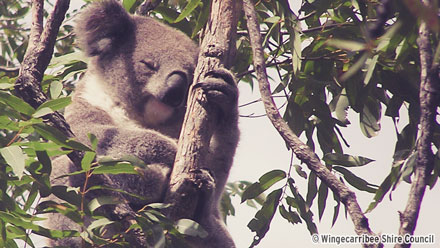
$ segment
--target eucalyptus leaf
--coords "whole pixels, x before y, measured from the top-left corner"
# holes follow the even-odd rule
[[[23,152],[22,148],[18,146],[13,145],[15,146],[11,146],[0,148],[0,153],[4,159],[5,159],[6,163],[10,165],[15,175],[20,179],[22,178],[24,171],[25,165],[25,161],[27,157]]]

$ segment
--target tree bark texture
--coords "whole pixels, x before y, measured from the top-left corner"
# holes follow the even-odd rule
[[[343,203],[346,207],[351,218],[354,224],[355,230],[358,235],[364,234],[369,235],[375,235],[369,228],[368,220],[363,213],[356,199],[355,193],[353,192],[322,164],[316,154],[293,133],[281,116],[271,96],[271,92],[269,83],[267,79],[265,61],[261,44],[261,36],[254,6],[251,0],[243,0],[243,8],[246,16],[249,34],[253,52],[254,66],[259,84],[262,100],[268,117],[278,132],[300,160],[306,164],[330,189],[338,195]],[[365,247],[377,247],[377,245],[365,245]]]
[[[217,121],[218,114],[216,109],[210,106],[207,102],[202,89],[195,87],[198,83],[203,81],[206,73],[218,68],[223,67],[227,68],[231,66],[235,49],[235,37],[237,22],[237,14],[236,1],[232,0],[213,0],[211,4],[211,15],[206,25],[204,32],[197,65],[194,75],[193,83],[189,91],[189,95],[187,105],[187,110],[181,132],[176,158],[170,179],[170,183],[165,202],[170,203],[174,206],[168,210],[167,215],[172,219],[189,218],[193,218],[202,193],[196,182],[196,174],[199,169],[209,167],[209,165],[205,163],[211,138]]]
[[[404,212],[400,214],[400,222],[399,235],[414,234],[421,205],[427,184],[429,183],[430,176],[433,169],[434,159],[434,155],[431,148],[436,115],[436,111],[437,107],[440,103],[440,85],[439,64],[433,64],[433,50],[431,46],[430,35],[428,24],[423,20],[421,20],[419,31],[419,37],[417,42],[419,47],[420,65],[420,91],[419,95],[420,103],[420,121],[419,136],[417,144],[417,160],[414,172],[414,178],[411,187],[407,204]],[[428,0],[424,0],[423,4],[430,9],[434,5]],[[396,244],[396,247],[410,247],[410,244]]]

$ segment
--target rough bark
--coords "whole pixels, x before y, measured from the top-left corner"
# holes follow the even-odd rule
[[[406,207],[403,213],[400,214],[400,222],[399,235],[413,235],[415,230],[420,209],[423,198],[433,167],[434,159],[434,155],[431,148],[437,107],[440,103],[440,80],[438,64],[433,64],[433,51],[430,42],[430,32],[427,23],[422,19],[419,29],[419,37],[417,42],[419,47],[420,65],[420,91],[419,95],[420,103],[420,120],[419,137],[417,145],[417,160],[414,171],[414,178],[411,187]],[[422,2],[428,7],[432,7],[430,0],[426,0]],[[396,244],[395,247],[410,247],[410,244]]]
[[[57,0],[54,5],[54,9],[47,19],[46,24],[43,29],[43,20],[44,0],[34,0],[32,6],[32,19],[29,44],[19,71],[19,75],[15,84],[15,90],[19,96],[33,107],[37,108],[48,99],[41,89],[41,82],[52,57],[57,36],[60,27],[64,19],[71,0]],[[74,135],[64,118],[59,112],[55,112],[42,117],[45,123],[56,128],[62,132],[69,138],[74,138]],[[127,229],[130,225],[134,223],[135,212],[130,208],[128,204],[121,203],[118,207],[113,209],[111,214],[120,220],[124,220],[124,224]],[[76,166],[78,170],[81,170],[81,161],[84,153],[78,151],[73,151],[67,155]],[[117,188],[109,178],[104,175],[96,178],[96,184],[107,185],[111,187]],[[135,232],[134,236],[136,240],[134,242],[140,247],[144,246],[145,242],[142,234],[138,234],[136,230],[130,232]],[[114,193],[118,198],[125,199],[120,193]]]
[[[230,67],[233,56],[235,44],[235,37],[237,22],[236,11],[236,1],[232,0],[213,0],[211,7],[211,15],[203,34],[203,39],[200,50],[197,66],[195,70],[194,77],[187,103],[187,110],[181,133],[175,162],[170,180],[170,184],[165,202],[173,204],[174,207],[170,208],[166,215],[172,219],[189,218],[193,218],[200,199],[203,192],[199,189],[196,181],[198,168],[210,166],[204,163],[209,147],[209,142],[213,133],[213,129],[217,121],[216,117],[218,116],[217,109],[213,108],[206,103],[203,91],[200,88],[194,87],[198,82],[202,82],[206,73],[220,67]]]
[[[300,160],[306,164],[329,188],[338,195],[345,206],[354,224],[355,230],[358,235],[366,234],[367,235],[375,235],[369,228],[368,220],[363,213],[356,199],[355,193],[353,192],[322,164],[316,154],[293,133],[281,116],[271,96],[271,92],[269,83],[267,79],[266,69],[264,61],[263,50],[261,44],[261,36],[254,6],[251,0],[243,0],[243,8],[246,16],[249,34],[253,51],[254,67],[255,68],[262,98],[267,115],[278,132]],[[363,245],[366,247],[376,247],[379,245]]]

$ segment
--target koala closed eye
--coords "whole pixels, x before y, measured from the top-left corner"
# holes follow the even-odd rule
[[[149,69],[153,71],[158,71],[159,69],[159,64],[151,60],[146,59],[142,59],[140,62],[143,64]]]

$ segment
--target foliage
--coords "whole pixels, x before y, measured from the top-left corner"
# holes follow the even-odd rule
[[[302,137],[312,149],[322,154],[322,161],[345,183],[360,191],[374,194],[374,200],[367,211],[372,211],[382,199],[402,181],[410,182],[415,161],[419,114],[419,60],[417,46],[417,18],[436,16],[437,10],[418,9],[394,0],[384,23],[383,32],[378,36],[370,32],[370,27],[378,17],[376,11],[378,0],[346,0],[322,1],[304,0],[298,16],[291,9],[287,0],[275,1],[258,1],[256,6],[261,24],[268,67],[276,73],[278,85],[272,93],[283,95],[286,99],[284,118],[294,132]],[[135,167],[140,165],[127,158],[116,161],[93,162],[95,157],[94,149],[66,138],[51,127],[44,124],[42,116],[54,111],[61,111],[70,101],[70,95],[75,83],[86,68],[87,62],[74,45],[74,37],[71,19],[76,15],[77,9],[70,11],[59,33],[54,57],[41,85],[50,100],[36,110],[16,96],[13,85],[28,42],[29,24],[26,19],[30,11],[30,2],[18,0],[7,0],[0,3],[0,184],[0,247],[18,247],[16,241],[20,239],[35,248],[30,232],[51,238],[80,236],[89,244],[100,245],[108,242],[121,246],[127,245],[122,229],[120,236],[102,238],[102,227],[108,225],[118,227],[118,223],[107,219],[94,210],[105,204],[115,204],[112,198],[96,198],[86,204],[84,196],[85,191],[103,189],[99,187],[75,189],[51,186],[49,180],[53,158],[76,149],[87,151],[83,161],[81,174],[87,178],[94,173],[136,173]],[[315,174],[292,162],[288,171],[273,170],[261,176],[258,182],[233,182],[228,184],[222,203],[225,217],[236,214],[230,198],[237,195],[249,205],[260,209],[247,226],[257,234],[251,246],[256,246],[268,231],[274,214],[278,211],[284,219],[293,224],[305,222],[310,233],[316,233],[317,229],[311,208],[313,203],[318,204],[318,218],[322,218],[330,192],[336,204],[333,213],[333,225],[339,216],[341,201]],[[397,141],[389,174],[379,186],[373,185],[356,175],[351,167],[368,166],[372,159],[343,153],[349,141],[342,136],[341,129],[351,124],[346,113],[350,109],[359,114],[361,133],[370,138],[379,134],[382,115],[394,119]],[[181,235],[204,235],[195,223],[186,219],[172,224],[159,211],[164,205],[152,204],[139,212],[136,227],[141,227],[153,247],[163,247],[171,242],[181,245]],[[150,15],[181,30],[197,41],[209,15],[210,1],[190,0],[163,1]],[[237,40],[237,54],[234,69],[241,81],[253,86],[254,80],[251,68],[252,59],[244,18],[240,17]],[[57,212],[65,215],[82,225],[86,216],[94,221],[84,232],[49,230],[37,224],[41,220],[40,213]],[[440,157],[437,152],[434,172],[430,181],[431,188],[435,185],[440,169]],[[141,1],[123,0],[124,7],[133,13]],[[52,194],[66,200],[62,205],[40,199]],[[298,189],[294,183],[297,176],[308,180],[308,189]],[[409,116],[409,121],[403,129],[396,128],[401,113]],[[437,124],[433,145],[439,150],[440,130]],[[438,49],[438,30],[435,28],[431,43]]]

